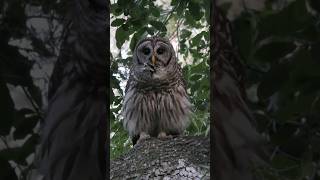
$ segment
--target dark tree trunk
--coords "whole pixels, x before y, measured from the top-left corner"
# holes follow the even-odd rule
[[[162,140],[155,138],[151,138],[139,143],[127,153],[116,159],[111,162],[110,179],[184,179],[210,179],[210,142],[209,137],[197,136],[194,137],[190,136],[183,136],[170,139]]]

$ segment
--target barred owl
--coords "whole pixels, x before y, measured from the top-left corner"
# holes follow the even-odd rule
[[[130,71],[129,79],[126,86],[124,101],[122,112],[123,118],[123,125],[135,145],[138,139],[144,139],[148,137],[156,137],[163,138],[181,134],[187,127],[189,123],[189,118],[192,111],[192,106],[186,91],[186,84],[183,78],[181,68],[177,61],[173,47],[167,39],[158,37],[153,37],[149,38],[146,38],[137,43],[133,56],[133,64]]]

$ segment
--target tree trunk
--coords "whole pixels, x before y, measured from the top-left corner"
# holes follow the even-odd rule
[[[129,152],[114,160],[111,163],[110,179],[210,179],[210,158],[209,154],[210,148],[210,142],[209,137],[197,136],[194,137],[190,136],[182,136],[176,137],[170,139],[162,140],[155,138],[150,138],[134,146]]]

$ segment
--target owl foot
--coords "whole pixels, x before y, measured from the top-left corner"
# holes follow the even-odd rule
[[[158,135],[158,138],[161,139],[171,139],[172,137],[172,135],[168,135],[164,132],[160,132]]]
[[[137,144],[138,144],[151,137],[150,136],[150,135],[144,132],[141,132],[139,136],[139,138],[137,142]]]

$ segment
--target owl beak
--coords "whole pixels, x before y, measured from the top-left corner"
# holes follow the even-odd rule
[[[154,66],[156,62],[156,58],[154,54],[152,56],[152,63]]]

